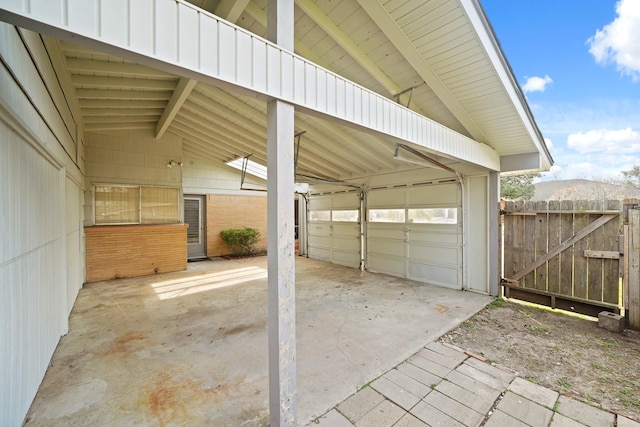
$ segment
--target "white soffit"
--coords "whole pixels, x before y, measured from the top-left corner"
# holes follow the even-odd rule
[[[45,34],[127,58],[156,69],[215,85],[225,84],[266,97],[274,97],[291,103],[303,110],[365,129],[372,130],[384,136],[414,144],[427,150],[493,170],[500,170],[500,156],[494,149],[455,132],[382,96],[326,70],[251,33],[182,1],[176,0],[137,0],[133,2],[118,0],[103,2],[92,0],[77,2],[69,0],[34,0],[27,2],[20,0],[0,0],[0,19]]]

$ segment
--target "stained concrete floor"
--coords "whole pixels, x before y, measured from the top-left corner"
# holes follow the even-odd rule
[[[266,309],[267,257],[238,260],[215,260],[191,263],[187,271],[89,284],[81,290],[70,318],[70,331],[60,342],[27,417],[26,425],[100,426],[105,425],[187,425],[256,426],[268,424],[268,387]],[[300,257],[296,259],[297,367],[299,424],[303,425],[322,414],[374,379],[477,312],[490,301],[489,297],[328,264]]]

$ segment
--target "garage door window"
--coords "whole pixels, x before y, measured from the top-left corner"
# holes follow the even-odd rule
[[[406,222],[405,221],[405,209],[369,209],[369,221],[372,222],[403,223]]]
[[[309,220],[312,221],[330,221],[331,219],[331,211],[329,210],[311,210],[309,216]]]
[[[338,222],[358,222],[359,218],[359,210],[333,210],[332,213],[332,220]]]
[[[422,208],[420,209],[408,209],[408,222],[413,223],[438,224],[457,224],[457,208]]]

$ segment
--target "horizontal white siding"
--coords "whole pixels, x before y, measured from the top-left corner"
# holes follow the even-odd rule
[[[455,132],[388,99],[353,83],[226,21],[179,0],[114,0],[106,3],[96,0],[77,1],[67,0],[0,0],[0,19],[28,27],[34,30],[110,52],[159,69],[213,84],[225,83],[294,104],[299,107],[412,143],[440,153],[494,170],[499,170],[499,156],[493,149]],[[74,33],[87,38],[72,37]]]
[[[184,163],[182,170],[182,177],[183,189],[185,194],[233,194],[245,196],[252,195],[266,196],[266,193],[262,191],[258,192],[240,189],[241,179],[241,173],[221,162],[214,162],[185,151],[183,159]],[[261,188],[266,189],[266,182],[256,178],[247,175],[245,179],[245,188]]]
[[[86,227],[94,224],[93,209],[93,184],[120,184],[182,187],[182,169],[178,164],[168,169],[166,165],[172,160],[178,163],[182,162],[182,138],[173,134],[167,133],[160,139],[156,141],[153,129],[145,130],[126,130],[91,132],[86,132],[86,152],[85,209],[84,214]]]

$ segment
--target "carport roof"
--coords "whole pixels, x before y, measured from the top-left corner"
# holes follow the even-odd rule
[[[490,147],[502,161],[502,169],[549,168],[552,160],[530,110],[478,0],[391,0],[383,3],[369,0],[331,1],[295,0],[295,50],[297,54],[384,97],[392,99],[414,111],[464,136]],[[214,161],[225,162],[251,154],[254,161],[266,163],[266,106],[264,101],[128,61],[109,54],[54,39],[45,39],[59,79],[75,91],[76,97],[70,100],[70,110],[80,128],[88,132],[121,129],[147,129],[159,135],[170,132],[183,137],[183,151]],[[304,174],[344,180],[408,167],[392,159],[396,141],[379,134],[371,134],[297,111],[296,130],[302,133],[297,171]],[[194,5],[223,18],[260,37],[266,36],[266,0],[188,0]],[[439,161],[456,169],[465,169],[458,159],[431,153]],[[148,0],[139,10],[153,12],[155,2]]]

